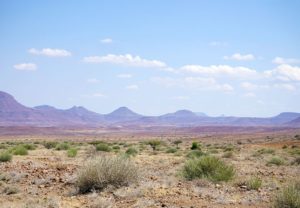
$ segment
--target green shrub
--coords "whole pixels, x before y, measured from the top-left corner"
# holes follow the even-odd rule
[[[51,141],[49,142],[44,142],[43,145],[45,148],[50,149],[55,148],[58,144],[58,142]]]
[[[194,150],[199,149],[199,144],[196,142],[192,142],[191,150]]]
[[[267,149],[263,148],[258,150],[252,155],[256,157],[266,154],[274,154],[275,152],[275,150],[273,149]]]
[[[274,199],[274,208],[299,208],[300,206],[300,183],[298,182],[294,182],[296,183],[290,184],[285,187],[278,193],[276,195]]]
[[[55,148],[57,150],[67,150],[71,147],[70,146],[68,143],[64,142],[60,143],[58,143]]]
[[[233,152],[232,151],[228,151],[224,153],[222,157],[225,158],[232,158],[233,156]]]
[[[28,150],[35,150],[36,149],[36,145],[28,143],[24,144],[23,143],[23,147],[24,147]]]
[[[207,154],[205,153],[200,150],[194,150],[190,151],[187,155],[187,157],[192,159],[193,158],[198,158]]]
[[[262,180],[260,178],[256,177],[253,177],[249,179],[246,183],[247,188],[251,190],[258,190],[262,185]]]
[[[292,149],[291,149],[287,152],[290,152],[288,153],[294,156],[296,155],[300,155],[300,148],[294,148]]]
[[[12,151],[13,154],[16,155],[27,155],[28,154],[28,150],[22,145],[17,145],[19,146],[14,147]]]
[[[272,157],[267,163],[267,165],[275,165],[279,166],[284,164],[284,160],[282,158],[276,157]]]
[[[75,157],[77,154],[77,149],[75,148],[70,148],[69,150],[68,148],[67,155],[69,157]]]
[[[135,148],[131,147],[126,150],[125,154],[129,156],[135,156],[138,152]]]
[[[175,148],[168,148],[166,151],[166,153],[176,153],[177,151],[177,149]]]
[[[174,143],[178,149],[179,148],[179,144],[183,143],[182,142],[181,140],[177,140],[173,141],[173,145]]]
[[[206,178],[214,182],[223,181],[227,181],[231,180],[234,176],[235,172],[233,166],[229,166],[219,159],[213,156],[206,156],[202,157],[188,160],[185,164],[183,170],[183,175],[186,179],[191,180],[198,178]]]
[[[120,146],[116,145],[115,145],[111,148],[115,150],[120,150]]]
[[[148,143],[151,147],[153,150],[154,151],[158,149],[156,148],[162,144],[163,143],[159,140],[151,140],[149,141],[148,142]]]
[[[96,150],[99,151],[110,152],[111,150],[111,149],[108,145],[104,143],[101,143],[96,145]]]
[[[6,162],[11,161],[12,157],[12,155],[7,151],[4,151],[0,152],[0,162]]]
[[[76,186],[78,187],[80,193],[85,193],[94,190],[101,190],[109,186],[119,187],[121,186],[128,185],[133,182],[137,181],[137,169],[133,163],[128,159],[124,157],[110,157],[106,156],[104,157],[98,157],[86,162],[85,164],[79,172],[76,182]]]
[[[7,147],[7,145],[5,144],[0,143],[0,149],[6,149]]]

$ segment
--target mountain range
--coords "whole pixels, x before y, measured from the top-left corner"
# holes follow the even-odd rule
[[[147,127],[156,126],[194,127],[197,126],[279,126],[300,127],[300,113],[290,112],[283,112],[276,116],[267,118],[249,117],[238,117],[228,116],[210,117],[203,113],[188,111],[190,110],[181,110],[159,116],[145,116],[134,112],[126,107],[121,107],[110,113],[106,114],[101,114],[93,112],[81,106],[75,106],[69,109],[64,110],[53,107],[52,106],[44,105],[33,107],[26,107],[15,100],[13,96],[5,92],[0,91],[0,126],[97,126],[143,126]]]

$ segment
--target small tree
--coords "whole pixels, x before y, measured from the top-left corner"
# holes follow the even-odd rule
[[[199,144],[197,142],[193,142],[191,148],[191,150],[195,150],[199,148]]]
[[[161,141],[159,140],[152,140],[147,143],[152,147],[153,151],[157,150],[157,148],[160,144],[161,146]]]
[[[177,149],[180,147],[178,145],[182,143],[182,141],[180,140],[176,140],[172,143],[176,145]]]

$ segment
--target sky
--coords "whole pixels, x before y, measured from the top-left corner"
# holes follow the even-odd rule
[[[82,106],[99,113],[108,113],[122,106],[126,106],[136,112],[146,115],[158,115],[184,109],[205,113],[212,116],[226,115],[231,116],[247,116],[268,117],[284,112],[300,112],[300,0],[229,0],[225,1],[217,0],[153,0],[149,1],[127,0],[88,1],[54,0],[43,1],[33,0],[22,1],[12,0],[0,0],[0,90],[10,93],[21,103],[30,107],[47,104],[64,110],[75,105]]]

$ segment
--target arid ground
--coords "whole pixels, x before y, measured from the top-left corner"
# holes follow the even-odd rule
[[[159,133],[155,134],[122,132],[110,134],[101,130],[83,131],[68,130],[64,133],[57,131],[50,133],[36,132],[32,134],[19,132],[14,134],[9,130],[2,130],[0,145],[0,152],[12,155],[11,161],[0,162],[0,207],[7,208],[66,207],[100,207],[168,207],[172,208],[191,207],[195,208],[214,207],[272,207],[277,193],[281,191],[284,186],[299,180],[300,170],[299,160],[300,154],[300,130],[277,130],[241,132],[232,133],[228,132],[221,134],[218,130],[203,134],[197,133]],[[94,189],[81,194],[78,190],[77,178],[79,172],[88,161],[95,157],[115,157],[124,155],[136,166],[136,181],[123,186],[114,186],[109,184],[101,190]],[[226,164],[234,167],[234,175],[229,181],[218,181],[205,178],[188,179],[184,177],[183,169],[187,160],[204,157],[203,155],[217,158]],[[155,140],[156,144],[151,146],[151,142]],[[28,154],[21,151],[26,149]]]

